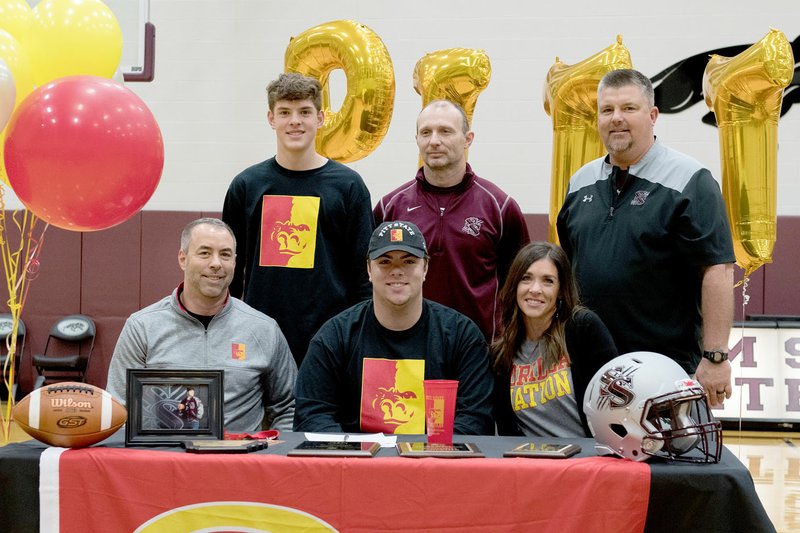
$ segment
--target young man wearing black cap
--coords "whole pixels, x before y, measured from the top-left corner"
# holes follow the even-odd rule
[[[326,322],[312,340],[299,372],[295,390],[295,431],[333,432],[371,432],[425,434],[423,379],[451,379],[459,381],[457,396],[454,432],[462,434],[493,434],[491,414],[492,383],[485,339],[476,325],[465,316],[449,308],[423,298],[422,289],[428,266],[428,257],[424,238],[418,228],[410,222],[395,221],[380,224],[370,238],[367,269],[373,290],[373,299],[355,305]]]

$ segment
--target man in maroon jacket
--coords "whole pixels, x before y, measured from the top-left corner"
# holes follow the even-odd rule
[[[499,322],[497,297],[510,265],[518,250],[530,241],[525,220],[518,204],[497,186],[475,174],[466,160],[466,152],[474,137],[463,109],[458,104],[444,100],[436,100],[427,105],[418,116],[416,138],[423,164],[414,179],[382,198],[373,211],[377,225],[384,221],[405,220],[415,223],[426,237],[430,260],[424,291],[425,297],[453,308],[471,318],[479,327],[489,343],[497,335]]]

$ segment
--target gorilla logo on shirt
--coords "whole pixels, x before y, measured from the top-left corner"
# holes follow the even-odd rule
[[[274,224],[270,239],[278,243],[279,247],[279,253],[282,254],[292,256],[302,253],[308,245],[308,241],[310,228],[307,224],[293,224],[288,220],[286,221],[279,221]]]
[[[398,360],[366,357],[363,361],[361,396],[360,426],[362,431],[407,434],[421,434],[425,432],[423,382],[425,375],[425,359],[404,359]]]
[[[320,199],[316,197],[290,196],[274,196],[266,195],[263,197],[261,227],[260,258],[259,265],[269,267],[314,268],[314,264]]]
[[[372,407],[380,410],[383,414],[383,419],[384,423],[396,427],[409,422],[415,416],[415,409],[406,403],[406,400],[412,399],[416,399],[417,395],[412,391],[398,391],[393,387],[389,389],[385,388],[379,388],[374,397],[372,403]]]

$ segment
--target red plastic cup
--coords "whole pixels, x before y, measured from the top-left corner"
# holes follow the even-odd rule
[[[452,444],[455,410],[458,384],[458,380],[424,380],[425,407],[426,417],[426,430],[429,443],[446,444]]]

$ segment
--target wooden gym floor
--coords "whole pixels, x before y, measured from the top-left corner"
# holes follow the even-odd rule
[[[766,432],[748,432],[726,431],[724,438],[725,445],[749,470],[754,480],[758,495],[778,533],[787,533],[800,531],[800,433]],[[31,438],[12,422],[8,442],[19,442]],[[0,431],[0,447],[6,444],[4,435]]]
[[[738,457],[751,473],[759,497],[778,533],[787,533],[800,531],[800,433],[768,432],[747,432],[725,431],[724,436],[724,445]]]

